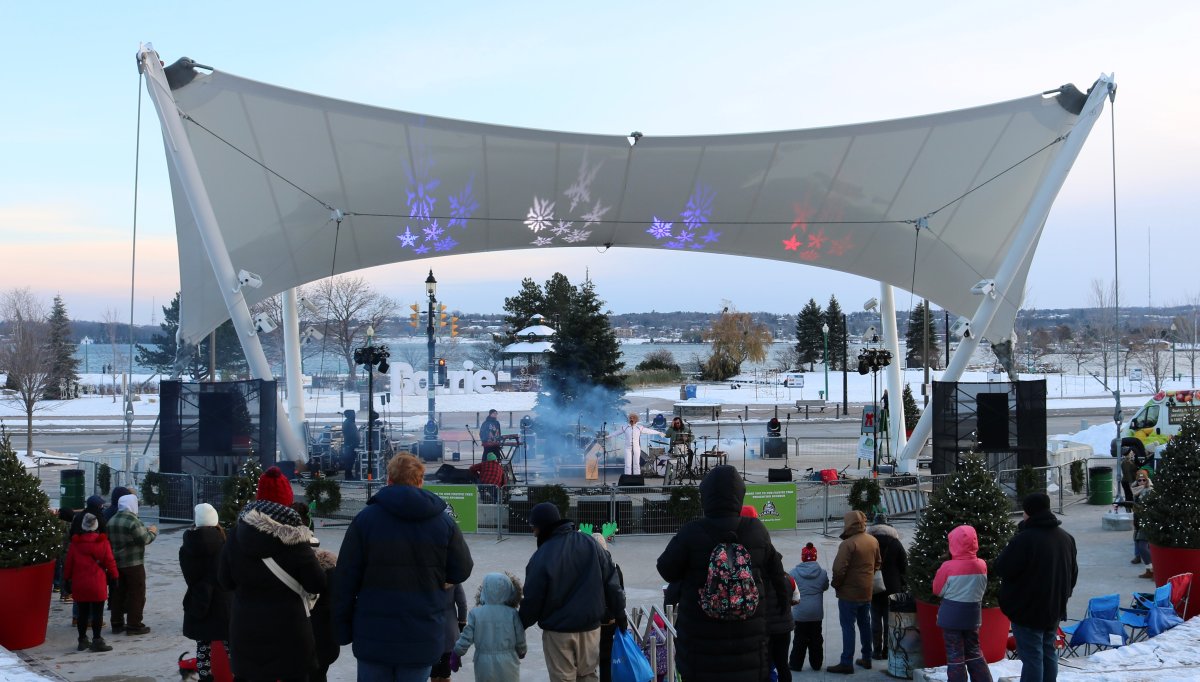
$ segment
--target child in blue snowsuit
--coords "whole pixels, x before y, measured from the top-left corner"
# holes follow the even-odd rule
[[[468,613],[467,624],[454,647],[454,652],[461,658],[473,644],[477,648],[473,659],[476,682],[520,682],[520,660],[527,652],[525,630],[514,605],[515,589],[510,577],[501,573],[489,573],[484,577],[480,597],[481,603]]]

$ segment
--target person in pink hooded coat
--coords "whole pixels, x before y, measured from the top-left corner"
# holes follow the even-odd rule
[[[948,540],[951,558],[939,567],[933,582],[933,593],[941,598],[936,624],[943,630],[948,662],[947,672],[948,682],[965,682],[970,677],[971,682],[992,682],[990,671],[980,649],[979,640],[982,613],[981,604],[987,585],[987,564],[977,557],[978,539],[975,529],[968,525],[960,525],[949,531]]]

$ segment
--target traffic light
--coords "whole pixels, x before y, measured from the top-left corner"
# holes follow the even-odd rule
[[[439,318],[438,327],[445,327],[447,323],[446,320],[447,319],[446,306],[445,304],[439,304],[438,310],[439,314]]]
[[[420,320],[420,309],[418,303],[410,304],[411,311],[409,325],[415,329],[419,328]]]
[[[448,381],[446,359],[444,358],[438,358],[437,362],[438,380],[438,384],[444,386],[446,385]]]
[[[457,316],[450,316],[450,334],[452,338],[457,336],[458,332],[457,323],[459,319]]]

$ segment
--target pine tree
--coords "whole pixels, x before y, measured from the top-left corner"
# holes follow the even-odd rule
[[[545,354],[544,390],[538,397],[539,415],[551,411],[585,410],[590,418],[609,418],[623,404],[624,382],[620,372],[623,367],[619,345],[607,314],[603,309],[604,302],[598,298],[593,283],[589,280],[578,288],[571,285],[565,276],[558,273],[546,284],[549,289],[553,283],[555,297],[566,302],[560,304],[559,323],[552,350]]]
[[[958,468],[943,485],[932,492],[927,506],[920,516],[908,555],[910,584],[915,597],[925,602],[936,602],[931,587],[935,573],[948,554],[948,533],[958,525],[971,525],[976,530],[979,540],[979,558],[989,562],[995,559],[1015,532],[1009,516],[1013,506],[1011,501],[997,483],[994,476],[986,467],[982,455],[970,454],[962,458]],[[983,601],[983,607],[996,607],[1000,578],[990,570],[988,584]]]
[[[514,341],[516,332],[528,326],[533,315],[538,314],[545,316],[550,314],[542,310],[545,304],[545,297],[540,286],[530,278],[526,277],[522,280],[520,289],[515,296],[505,298],[503,308],[506,313],[504,318],[508,334],[508,343]]]
[[[911,431],[915,428],[920,416],[920,411],[916,403],[910,384],[906,383],[903,390],[902,399],[904,414],[905,427],[907,431]]]
[[[1155,486],[1143,499],[1143,509],[1139,516],[1139,522],[1146,531],[1150,542],[1161,547],[1200,549],[1200,505],[1196,501],[1196,491],[1200,489],[1200,419],[1193,413],[1185,419],[1178,434],[1171,439],[1159,459],[1153,481]]]
[[[797,317],[795,334],[797,342],[796,350],[801,363],[808,363],[811,371],[815,362],[822,358],[824,350],[824,341],[822,326],[825,322],[825,318],[821,308],[814,299],[810,299]]]
[[[60,400],[70,398],[72,393],[72,387],[79,382],[78,370],[79,360],[74,357],[75,346],[71,341],[71,330],[66,308],[61,296],[56,295],[53,300],[52,310],[48,322],[48,341],[51,366],[50,375],[44,398],[50,400]]]
[[[824,319],[830,330],[828,336],[829,362],[831,370],[843,370],[843,347],[846,341],[846,332],[843,320],[843,312],[835,296],[832,294],[824,312]]]
[[[252,456],[240,465],[239,473],[226,479],[222,487],[222,501],[218,512],[221,525],[227,530],[232,529],[236,524],[238,517],[245,505],[255,499],[258,482],[263,472],[262,466],[256,456]]]
[[[12,448],[8,438],[5,434],[0,442],[0,568],[14,568],[35,565],[54,560],[61,551],[63,529],[56,516],[51,512],[49,499],[41,489],[38,478],[28,473],[21,464]]]
[[[136,361],[139,365],[152,368],[157,372],[169,377],[175,376],[175,365],[178,347],[177,340],[180,311],[180,294],[177,292],[169,305],[162,307],[163,320],[160,324],[161,333],[152,335],[149,345],[136,344]],[[248,375],[248,365],[232,322],[227,320],[216,329],[216,354],[218,370],[238,376]],[[208,365],[210,336],[206,336],[188,356],[179,376],[200,380],[208,379],[209,371]]]
[[[909,314],[906,336],[906,342],[907,350],[905,356],[906,366],[910,368],[927,366],[923,357],[924,339],[921,326],[926,323],[925,316],[925,303],[919,303]],[[936,368],[940,352],[938,347],[937,338],[933,325],[933,318],[931,313],[925,327],[928,333],[929,344],[928,363],[929,368]]]

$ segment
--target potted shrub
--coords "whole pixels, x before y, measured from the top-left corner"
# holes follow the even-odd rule
[[[1183,421],[1179,432],[1160,453],[1155,473],[1153,490],[1144,497],[1140,523],[1146,530],[1150,544],[1153,574],[1156,585],[1161,586],[1173,575],[1189,572],[1200,576],[1200,505],[1195,494],[1200,487],[1200,420],[1194,414]],[[1190,599],[1185,619],[1200,612],[1200,599]]]
[[[948,533],[956,526],[966,524],[975,527],[979,541],[979,557],[990,563],[1006,545],[1014,533],[1014,526],[1009,517],[1011,502],[979,455],[972,454],[963,458],[957,470],[943,485],[930,494],[928,504],[920,516],[908,555],[910,588],[917,603],[918,619],[923,657],[926,667],[946,665],[945,649],[940,628],[935,624],[939,599],[932,594],[933,579],[939,566],[948,556]],[[1001,660],[1005,654],[1009,623],[998,607],[999,578],[990,572],[983,604],[983,624],[980,630],[980,642],[985,658],[990,662]]]
[[[0,646],[12,650],[36,647],[45,641],[49,614],[51,589],[56,558],[62,548],[63,528],[50,508],[48,496],[40,489],[39,480],[24,470],[6,435],[0,443],[0,592],[5,598],[4,617],[0,619]]]

